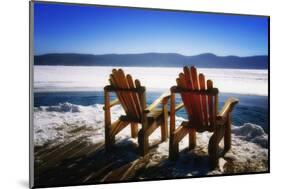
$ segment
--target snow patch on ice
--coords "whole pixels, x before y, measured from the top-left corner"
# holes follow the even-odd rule
[[[104,116],[103,105],[97,104],[89,106],[85,106],[77,105],[66,102],[67,103],[62,103],[56,106],[41,106],[34,109],[34,121],[35,145],[42,145],[46,142],[56,139],[63,139],[67,134],[67,130],[76,127],[86,127],[94,130],[92,138],[94,143],[96,140],[104,137]],[[264,148],[266,148],[268,144],[268,136],[265,132],[261,126],[254,124],[250,123],[246,123],[241,126],[233,126],[232,131],[233,135],[237,138],[257,144]],[[112,120],[116,120],[120,115],[124,114],[122,107],[118,105],[112,108],[111,114]],[[123,138],[130,137],[130,128],[122,130],[118,136],[120,139]],[[209,139],[210,135],[206,132],[201,134],[198,140],[202,140],[199,142],[207,143]],[[160,135],[160,131],[158,131],[153,133],[150,137],[151,141],[159,139]],[[181,117],[176,117],[176,126],[186,119]],[[180,148],[184,148],[189,143],[182,142],[187,140],[180,141]],[[158,150],[160,150],[162,146],[160,145]]]
[[[268,135],[267,135],[262,127],[258,125],[250,123],[245,123],[244,125],[240,126],[234,126],[231,132],[241,139],[249,141],[257,144],[265,148],[268,146]]]

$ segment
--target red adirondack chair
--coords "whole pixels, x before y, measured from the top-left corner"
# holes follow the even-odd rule
[[[210,80],[205,81],[205,77],[202,73],[198,74],[195,67],[187,68],[189,67],[184,67],[183,71],[176,80],[177,84],[178,85],[171,87],[170,125],[170,140],[169,155],[170,159],[176,159],[178,156],[179,148],[178,143],[189,133],[189,148],[191,149],[196,146],[196,132],[201,132],[207,131],[209,132],[214,132],[209,141],[208,150],[209,156],[212,164],[216,166],[219,156],[219,143],[224,136],[224,151],[228,151],[231,147],[231,113],[235,105],[239,102],[238,99],[230,98],[226,101],[220,112],[218,114],[218,89],[213,87],[213,82]],[[184,106],[188,114],[188,121],[182,122],[180,126],[176,127],[175,122],[175,112],[182,108]],[[183,102],[176,106],[175,103],[175,93],[179,93]]]

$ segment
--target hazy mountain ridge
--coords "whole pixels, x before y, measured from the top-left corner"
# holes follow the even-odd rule
[[[174,53],[154,53],[132,54],[110,54],[98,55],[86,54],[64,53],[54,53],[50,54],[38,55],[34,56],[34,65],[53,65],[76,66],[124,66],[159,67],[181,67],[187,65],[193,65],[198,67],[213,68],[230,68],[253,69],[268,69],[268,56],[265,55],[257,56],[240,57],[236,56],[218,56],[210,53],[206,53],[198,55],[192,56],[185,56],[180,54]]]

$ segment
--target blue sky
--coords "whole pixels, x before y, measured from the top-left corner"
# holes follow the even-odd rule
[[[74,5],[35,3],[34,14],[34,38],[35,54],[58,53],[73,53],[104,54],[115,53],[119,54],[130,53],[143,53],[150,52],[173,53],[179,53],[185,55],[195,55],[203,53],[213,53],[220,56],[235,55],[240,56],[267,55],[268,49],[268,21],[266,17],[208,14],[185,12],[178,12],[122,8],[101,7]]]

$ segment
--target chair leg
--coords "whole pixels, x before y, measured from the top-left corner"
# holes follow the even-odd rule
[[[219,144],[221,140],[224,135],[225,130],[223,126],[219,126],[215,129],[214,133],[211,137],[209,141],[208,149],[209,157],[212,168],[214,168],[218,166],[218,160],[220,156],[219,149]]]
[[[230,150],[231,148],[231,115],[228,115],[227,121],[225,126],[224,139],[224,152],[226,152]]]
[[[174,160],[178,159],[179,155],[179,143],[175,142],[175,134],[173,133],[171,133],[169,147],[169,158],[170,160]]]
[[[138,124],[136,123],[131,123],[131,134],[132,138],[136,138],[138,135]]]
[[[169,158],[172,160],[174,160],[178,158],[179,154],[179,142],[189,133],[190,129],[184,126],[179,126],[174,132],[170,134],[170,139],[169,154]]]
[[[145,134],[144,130],[142,129],[141,129],[138,134],[139,151],[139,152],[141,156],[145,156],[148,152],[148,151],[149,147],[148,149],[149,144],[148,142],[148,138]]]
[[[162,142],[167,140],[168,136],[168,115],[169,117],[168,112],[167,105],[164,105],[163,110],[163,122],[161,126],[161,140]]]
[[[194,149],[196,145],[196,130],[194,129],[190,129],[189,132],[189,149]]]
[[[218,146],[217,138],[216,134],[213,134],[210,139],[209,141],[208,148],[209,158],[211,165],[212,169],[213,168],[217,167],[218,163],[219,153],[219,144]]]
[[[168,124],[164,122],[161,126],[161,141],[163,142],[167,140],[168,136]]]
[[[115,135],[120,131],[126,126],[130,123],[126,122],[124,122],[118,119],[119,120],[117,120],[113,123],[110,125],[106,125],[105,130],[105,147],[107,151],[111,149],[111,148],[115,142]]]
[[[105,127],[105,149],[106,151],[110,151],[112,147],[115,142],[115,136],[111,136],[111,131],[110,127]]]

